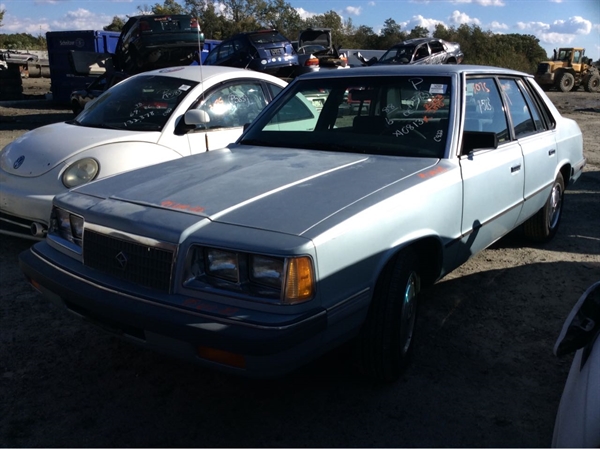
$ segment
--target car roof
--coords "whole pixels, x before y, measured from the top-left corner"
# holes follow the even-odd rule
[[[232,67],[207,65],[196,65],[192,66],[182,66],[163,68],[145,72],[135,75],[136,76],[158,75],[163,76],[186,79],[192,81],[201,82],[214,77],[237,78],[251,78],[269,81],[282,85],[287,84],[282,80],[271,75],[255,71]]]
[[[330,78],[342,77],[387,76],[443,76],[469,74],[502,74],[507,75],[532,76],[526,73],[504,68],[489,66],[454,64],[433,64],[431,65],[403,65],[383,66],[355,67],[344,70],[333,70],[313,72],[302,75],[301,79]]]

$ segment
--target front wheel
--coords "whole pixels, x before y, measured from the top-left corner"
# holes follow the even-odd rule
[[[534,241],[541,242],[546,242],[551,240],[557,232],[562,214],[562,210],[564,193],[564,181],[562,175],[559,173],[556,178],[549,196],[544,206],[533,216],[524,223],[523,228],[526,237]]]
[[[378,381],[390,382],[397,380],[408,364],[413,346],[413,338],[418,308],[417,303],[420,286],[420,280],[417,268],[417,258],[414,250],[406,249],[398,254],[383,271],[376,285],[368,315],[356,343],[356,353],[358,365],[363,373]]]
[[[561,73],[557,81],[557,89],[563,92],[569,92],[573,89],[574,83],[574,77],[571,73],[567,72],[562,72],[564,73]]]
[[[597,92],[600,88],[600,76],[598,75],[590,75],[584,82],[584,89],[588,92]]]

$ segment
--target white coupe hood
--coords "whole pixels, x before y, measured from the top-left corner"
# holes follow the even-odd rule
[[[138,132],[104,129],[80,126],[62,122],[41,127],[28,132],[7,145],[0,154],[0,167],[6,172],[16,176],[29,177],[34,177],[42,175],[67,160],[91,148],[116,142],[134,141],[139,142],[157,142],[160,136],[160,132]]]

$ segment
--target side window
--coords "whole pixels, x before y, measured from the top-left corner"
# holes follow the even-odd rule
[[[501,99],[501,95],[495,82],[494,78],[473,78],[467,80],[466,86],[465,131],[492,132],[496,133],[499,143],[505,142],[509,140],[508,126]]]
[[[435,54],[444,51],[444,48],[441,42],[437,41],[431,41],[429,44],[431,51],[432,54]]]
[[[518,138],[535,132],[535,127],[530,110],[515,79],[501,79],[500,81],[505,98],[508,111],[513,125],[515,136]]]
[[[277,85],[273,84],[268,84],[268,87],[271,93],[271,97],[274,98],[283,90],[283,88]]]
[[[582,52],[580,50],[576,50],[575,52],[574,50],[573,63],[577,63],[577,64],[581,63]]]
[[[419,60],[429,56],[429,50],[427,46],[427,44],[423,44],[417,48],[415,55],[415,60]]]
[[[529,91],[524,84],[520,80],[519,85],[524,96],[534,121],[535,125],[537,131],[543,131],[548,129],[546,123],[543,118],[542,112],[538,108],[537,104],[535,100],[532,96],[532,92]]]
[[[208,124],[208,129],[215,129],[239,127],[251,122],[260,113],[267,103],[264,93],[260,84],[251,82],[237,82],[237,83],[221,86],[209,93],[204,101],[200,104],[199,108],[207,112],[210,120]]]

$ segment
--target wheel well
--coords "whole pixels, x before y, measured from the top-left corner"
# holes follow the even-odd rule
[[[569,164],[565,164],[565,165],[561,167],[560,172],[563,178],[564,182],[565,188],[570,184],[571,172],[571,165]]]
[[[410,248],[414,250],[418,258],[419,262],[418,270],[421,278],[421,286],[427,286],[433,284],[438,278],[442,269],[443,256],[442,245],[439,239],[432,236],[420,239],[403,246],[390,260],[394,260],[396,256],[404,250]]]

